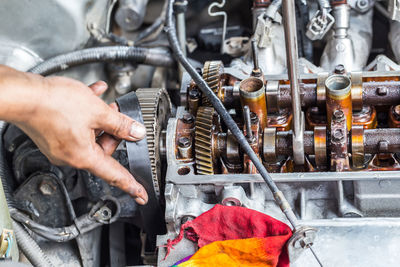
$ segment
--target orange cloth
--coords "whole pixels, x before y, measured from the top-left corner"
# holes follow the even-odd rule
[[[193,267],[216,266],[224,267],[223,266],[231,267],[235,266],[250,267],[273,267],[277,266],[282,247],[281,246],[271,247],[266,246],[267,239],[262,238],[251,238],[247,239],[230,240],[222,241],[216,241],[201,248],[187,261],[176,266],[183,267]]]

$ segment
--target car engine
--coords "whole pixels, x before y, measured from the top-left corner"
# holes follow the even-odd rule
[[[209,210],[217,204],[246,207],[267,214],[292,226],[293,234],[287,245],[291,266],[399,266],[395,257],[400,238],[400,3],[396,0],[215,0],[205,1],[183,0],[86,0],[78,1],[40,0],[3,1],[0,7],[0,64],[42,75],[60,75],[75,78],[87,84],[100,80],[106,81],[110,88],[102,98],[109,103],[116,101],[121,111],[146,125],[147,138],[137,143],[122,142],[112,156],[134,174],[149,194],[149,204],[140,206],[128,195],[86,171],[52,165],[23,131],[11,124],[2,123],[0,174],[9,209],[10,218],[0,212],[0,242],[13,227],[22,257],[14,242],[9,258],[32,263],[36,266],[169,266],[196,251],[196,245],[186,239],[166,256],[165,244],[178,235],[182,224]],[[24,246],[27,239],[37,250]],[[0,258],[5,258],[5,253],[0,245]]]

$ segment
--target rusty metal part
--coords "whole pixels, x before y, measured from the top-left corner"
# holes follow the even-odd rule
[[[202,74],[203,78],[207,83],[208,85],[219,98],[221,98],[219,95],[220,88],[222,87],[222,76],[224,67],[222,61],[206,61],[204,65]],[[202,105],[205,106],[212,106],[210,102],[207,97],[203,96],[202,99]]]
[[[264,84],[262,80],[254,77],[250,77],[240,82],[239,88],[242,107],[248,106],[251,112],[255,113],[258,117],[260,122],[260,126],[263,130],[267,125],[267,108]]]
[[[192,160],[193,156],[193,152],[194,148],[193,143],[194,133],[194,128],[195,122],[190,120],[192,115],[189,113],[185,113],[182,117],[177,120],[177,123],[175,135],[175,139],[176,149],[175,154],[177,158],[177,159],[182,160],[186,162],[190,162]],[[186,140],[183,138],[189,139],[192,144],[193,145],[190,145],[188,149],[184,148],[185,146],[183,140]]]
[[[400,105],[395,105],[397,106],[391,106],[390,110],[389,111],[389,126],[392,128],[400,128]]]
[[[344,114],[346,121],[347,131],[351,130],[352,124],[352,113],[351,90],[351,83],[350,79],[346,76],[342,75],[332,75],[325,80],[326,93],[326,107],[328,123],[328,127],[332,127],[332,118],[335,111],[341,110]]]
[[[252,134],[250,138],[249,136],[247,126],[244,129],[244,133],[247,138],[248,141],[253,150],[258,156],[260,159],[260,152],[259,154],[260,146],[260,122],[258,117],[255,113],[251,112],[250,114],[250,118],[251,126],[250,124]],[[245,173],[254,174],[258,173],[258,172],[255,166],[246,153],[245,155],[244,153],[244,160],[243,158],[244,166],[244,171]]]
[[[217,165],[216,167],[217,160],[215,156],[216,154],[216,150],[215,141],[216,135],[219,130],[219,121],[217,115],[212,107],[206,107],[202,106],[198,108],[195,126],[195,157],[197,173],[200,174],[216,174]]]
[[[331,142],[329,143],[330,153],[330,159],[331,163],[330,165],[332,170],[337,172],[346,171],[350,169],[349,157],[348,152],[348,140],[347,119],[344,113],[340,110],[336,110],[332,118],[330,125],[330,138]]]
[[[359,111],[353,112],[352,121],[353,119],[353,126],[358,125],[362,126],[366,129],[375,129],[377,126],[377,116],[376,109],[373,107],[369,106],[365,106]]]
[[[317,84],[316,90],[317,98],[317,106],[319,107],[323,107],[325,106],[326,96],[325,82],[329,75],[329,73],[327,72],[320,72],[322,73],[318,73]]]
[[[317,126],[326,126],[327,124],[327,122],[325,108],[322,108],[325,110],[321,110],[323,109],[319,107],[310,107],[312,108],[308,108],[306,112],[306,129],[308,130],[312,130]]]
[[[275,113],[279,111],[278,99],[279,81],[268,80],[266,84],[266,92],[267,108],[269,113]]]
[[[225,152],[228,163],[232,164],[237,165],[241,163],[241,154],[239,145],[231,132],[228,132],[226,139],[226,152]]]
[[[188,106],[189,110],[193,115],[197,114],[197,110],[200,104],[201,95],[199,90],[195,87],[193,89],[192,87],[188,94]]]
[[[279,113],[273,114],[269,114],[268,116],[267,123],[268,121],[267,126],[271,128],[276,128],[277,131],[287,131],[290,129],[292,122],[293,116],[289,109],[281,109]]]
[[[270,163],[275,163],[277,160],[275,147],[276,135],[276,128],[265,128],[263,134],[263,158],[265,162]]]
[[[353,109],[358,111],[362,109],[363,107],[363,86],[362,72],[353,72],[350,74],[351,80],[351,96]]]
[[[171,114],[172,106],[167,92],[165,89],[155,88],[141,88],[136,91],[136,95],[140,104],[144,124],[146,128],[146,135],[151,167],[153,178],[153,182],[156,194],[160,194],[161,173],[160,150],[159,142],[162,130],[166,128],[168,120]]]
[[[185,159],[189,159],[192,158],[192,140],[188,137],[180,137],[178,140],[178,150],[181,157],[181,158]]]
[[[364,127],[361,125],[353,125],[353,127],[351,131],[351,146],[352,164],[353,168],[357,168],[358,169],[363,167],[364,165],[365,156],[364,147]]]
[[[365,153],[369,154],[388,153],[396,153],[400,152],[400,129],[396,128],[390,128],[386,129],[382,128],[383,129],[364,130],[364,147]],[[384,146],[380,145],[383,142],[387,142],[387,145]],[[384,150],[381,149],[384,148]]]
[[[314,129],[314,143],[315,161],[317,169],[321,170],[325,170],[326,166],[328,165],[327,158],[327,131],[326,126],[315,126]]]
[[[362,87],[362,101],[363,105],[370,106],[382,106],[397,105],[400,101],[400,81],[378,81],[376,82],[363,82]],[[317,83],[304,83],[300,84],[301,92],[301,104],[303,108],[317,106]],[[280,108],[291,107],[291,102],[290,89],[289,85],[281,83],[279,87],[278,100],[278,104]],[[379,89],[380,88],[385,88],[385,90]]]

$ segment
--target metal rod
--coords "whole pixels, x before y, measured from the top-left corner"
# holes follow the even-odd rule
[[[258,53],[256,45],[256,40],[252,40],[251,44],[252,48],[253,67],[254,72],[255,71],[259,70],[259,65],[257,51]]]
[[[315,252],[312,247],[309,247],[311,251],[314,256],[314,257],[321,267],[323,267],[322,263]]]
[[[246,137],[250,140],[254,139],[253,138],[253,134],[252,132],[251,125],[250,110],[248,106],[247,105],[243,107],[244,113],[244,118],[246,129]]]
[[[296,28],[295,5],[294,0],[284,0],[282,3],[282,9],[284,26],[286,50],[287,65],[289,78],[291,87],[292,106],[293,118],[293,129],[294,133],[293,144],[293,155],[295,163],[300,165],[304,163],[304,158],[303,137],[302,132],[304,131],[302,113],[301,109],[298,64],[297,37]]]

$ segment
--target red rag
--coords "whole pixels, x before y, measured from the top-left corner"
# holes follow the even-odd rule
[[[282,248],[277,267],[289,267],[289,260],[285,244],[292,234],[290,227],[284,223],[265,214],[247,208],[232,206],[215,205],[212,209],[202,214],[193,220],[189,221],[182,225],[179,236],[172,240],[168,240],[167,247],[167,257],[172,247],[182,240],[184,233],[186,233],[186,238],[197,243],[200,248],[215,241],[219,241],[237,239],[256,238],[269,238],[267,244],[266,250],[276,251],[277,246]]]

